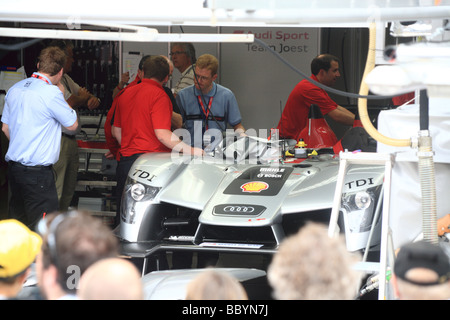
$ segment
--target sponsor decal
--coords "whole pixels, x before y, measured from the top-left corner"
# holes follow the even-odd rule
[[[345,184],[348,188],[349,189],[357,188],[365,186],[370,186],[375,184],[373,180],[375,179],[372,177],[368,177],[368,178],[351,181]]]
[[[248,182],[242,185],[241,185],[240,189],[241,188],[243,192],[256,193],[258,193],[269,188],[269,186],[266,182],[258,181],[251,181],[253,182]]]
[[[137,178],[144,179],[148,181],[148,182],[152,182],[152,181],[156,176],[146,171],[136,168],[133,174],[132,173],[132,177]]]

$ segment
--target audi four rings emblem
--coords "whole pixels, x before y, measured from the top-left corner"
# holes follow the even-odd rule
[[[226,212],[234,212],[239,213],[237,212],[248,213],[253,213],[255,210],[255,208],[251,206],[240,206],[230,205],[225,207],[224,207],[223,211]]]
[[[236,204],[219,204],[221,205],[216,205],[213,210],[213,214],[221,215],[233,215],[252,216],[256,216],[260,215],[265,211],[266,207],[259,205]]]

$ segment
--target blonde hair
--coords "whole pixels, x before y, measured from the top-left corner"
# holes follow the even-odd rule
[[[200,69],[207,69],[211,71],[211,75],[214,76],[218,71],[218,62],[217,58],[210,54],[202,54],[197,60],[195,65]]]
[[[188,284],[186,292],[186,300],[248,300],[247,294],[243,286],[237,279],[225,272],[208,269],[197,276],[190,282]]]
[[[268,280],[273,289],[274,298],[281,300],[309,300],[313,299],[342,300],[355,298],[361,279],[361,274],[353,269],[353,265],[358,260],[356,255],[347,251],[343,237],[331,238],[327,235],[325,226],[317,223],[309,223],[299,230],[296,234],[285,239],[281,244],[268,269]]]

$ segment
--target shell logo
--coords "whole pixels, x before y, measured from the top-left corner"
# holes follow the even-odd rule
[[[250,182],[243,184],[240,188],[244,191],[242,192],[258,193],[269,188],[269,185],[265,182],[257,181],[253,181],[255,182]]]

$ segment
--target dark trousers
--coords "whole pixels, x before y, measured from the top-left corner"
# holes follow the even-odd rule
[[[128,173],[132,166],[134,162],[141,154],[137,154],[127,157],[121,156],[116,169],[116,178],[117,182],[116,191],[116,205],[117,205],[115,222],[114,223],[114,227],[118,225],[120,222],[121,206],[121,202],[123,193],[128,175]]]
[[[37,166],[35,167],[25,166],[19,163],[8,161],[8,177],[10,193],[9,206],[9,217],[20,221],[26,225],[32,230],[35,230],[36,225],[44,214],[54,212],[58,210],[58,200],[55,182],[54,174],[51,166]]]

